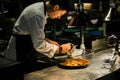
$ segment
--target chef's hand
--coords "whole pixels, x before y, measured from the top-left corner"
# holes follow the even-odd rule
[[[60,45],[61,49],[60,53],[61,52],[62,53],[66,53],[70,51],[72,47],[71,44],[72,43],[68,43]]]

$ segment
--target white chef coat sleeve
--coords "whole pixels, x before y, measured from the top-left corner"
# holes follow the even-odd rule
[[[36,50],[40,52],[44,55],[49,56],[47,57],[52,58],[54,55],[57,49],[57,46],[53,44],[51,44],[44,40],[44,42],[40,45],[41,46],[36,49]]]
[[[30,33],[34,48],[39,52],[51,58],[52,57],[53,57],[56,51],[57,47],[56,45],[48,43],[45,39],[44,27],[47,21],[46,17],[44,15],[40,16],[42,15],[37,15],[33,17],[32,17],[28,20],[29,22],[29,27],[30,25],[29,29],[29,33]]]

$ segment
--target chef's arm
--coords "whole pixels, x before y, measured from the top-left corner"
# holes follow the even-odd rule
[[[56,52],[57,53],[66,53],[71,50],[71,44],[69,43],[67,43],[60,45],[55,41],[51,40],[47,38],[45,38],[46,41],[52,44],[54,44],[59,47],[57,49]]]
[[[45,38],[46,41],[52,44],[54,44],[58,46],[59,46],[58,42],[51,40],[47,38]]]
[[[46,41],[52,44],[55,44],[57,47],[56,54],[59,54],[60,52],[60,48],[61,48],[59,44],[55,41],[51,40],[47,38],[45,38]]]

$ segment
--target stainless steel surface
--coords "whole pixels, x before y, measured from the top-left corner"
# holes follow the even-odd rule
[[[117,64],[115,69],[113,70],[115,71],[110,71],[110,69],[111,65],[109,63],[105,63],[107,59],[108,60],[112,55],[112,50],[111,48],[106,50],[100,51],[98,52],[93,54],[92,57],[87,56],[86,58],[89,59],[90,63],[88,66],[88,67],[80,69],[64,69],[57,67],[59,66],[54,66],[46,68],[42,70],[35,71],[24,75],[24,80],[95,80],[97,79],[102,80],[98,78],[100,78],[104,76],[108,75],[112,73],[120,68],[120,65],[118,64]],[[111,80],[112,78],[111,79],[107,79],[107,80]]]

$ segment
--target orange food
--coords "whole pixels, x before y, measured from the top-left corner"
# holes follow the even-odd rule
[[[78,58],[80,59],[70,58],[72,59],[66,59],[64,62],[60,63],[61,65],[66,66],[85,66],[89,64],[89,61],[86,59],[82,59]]]

